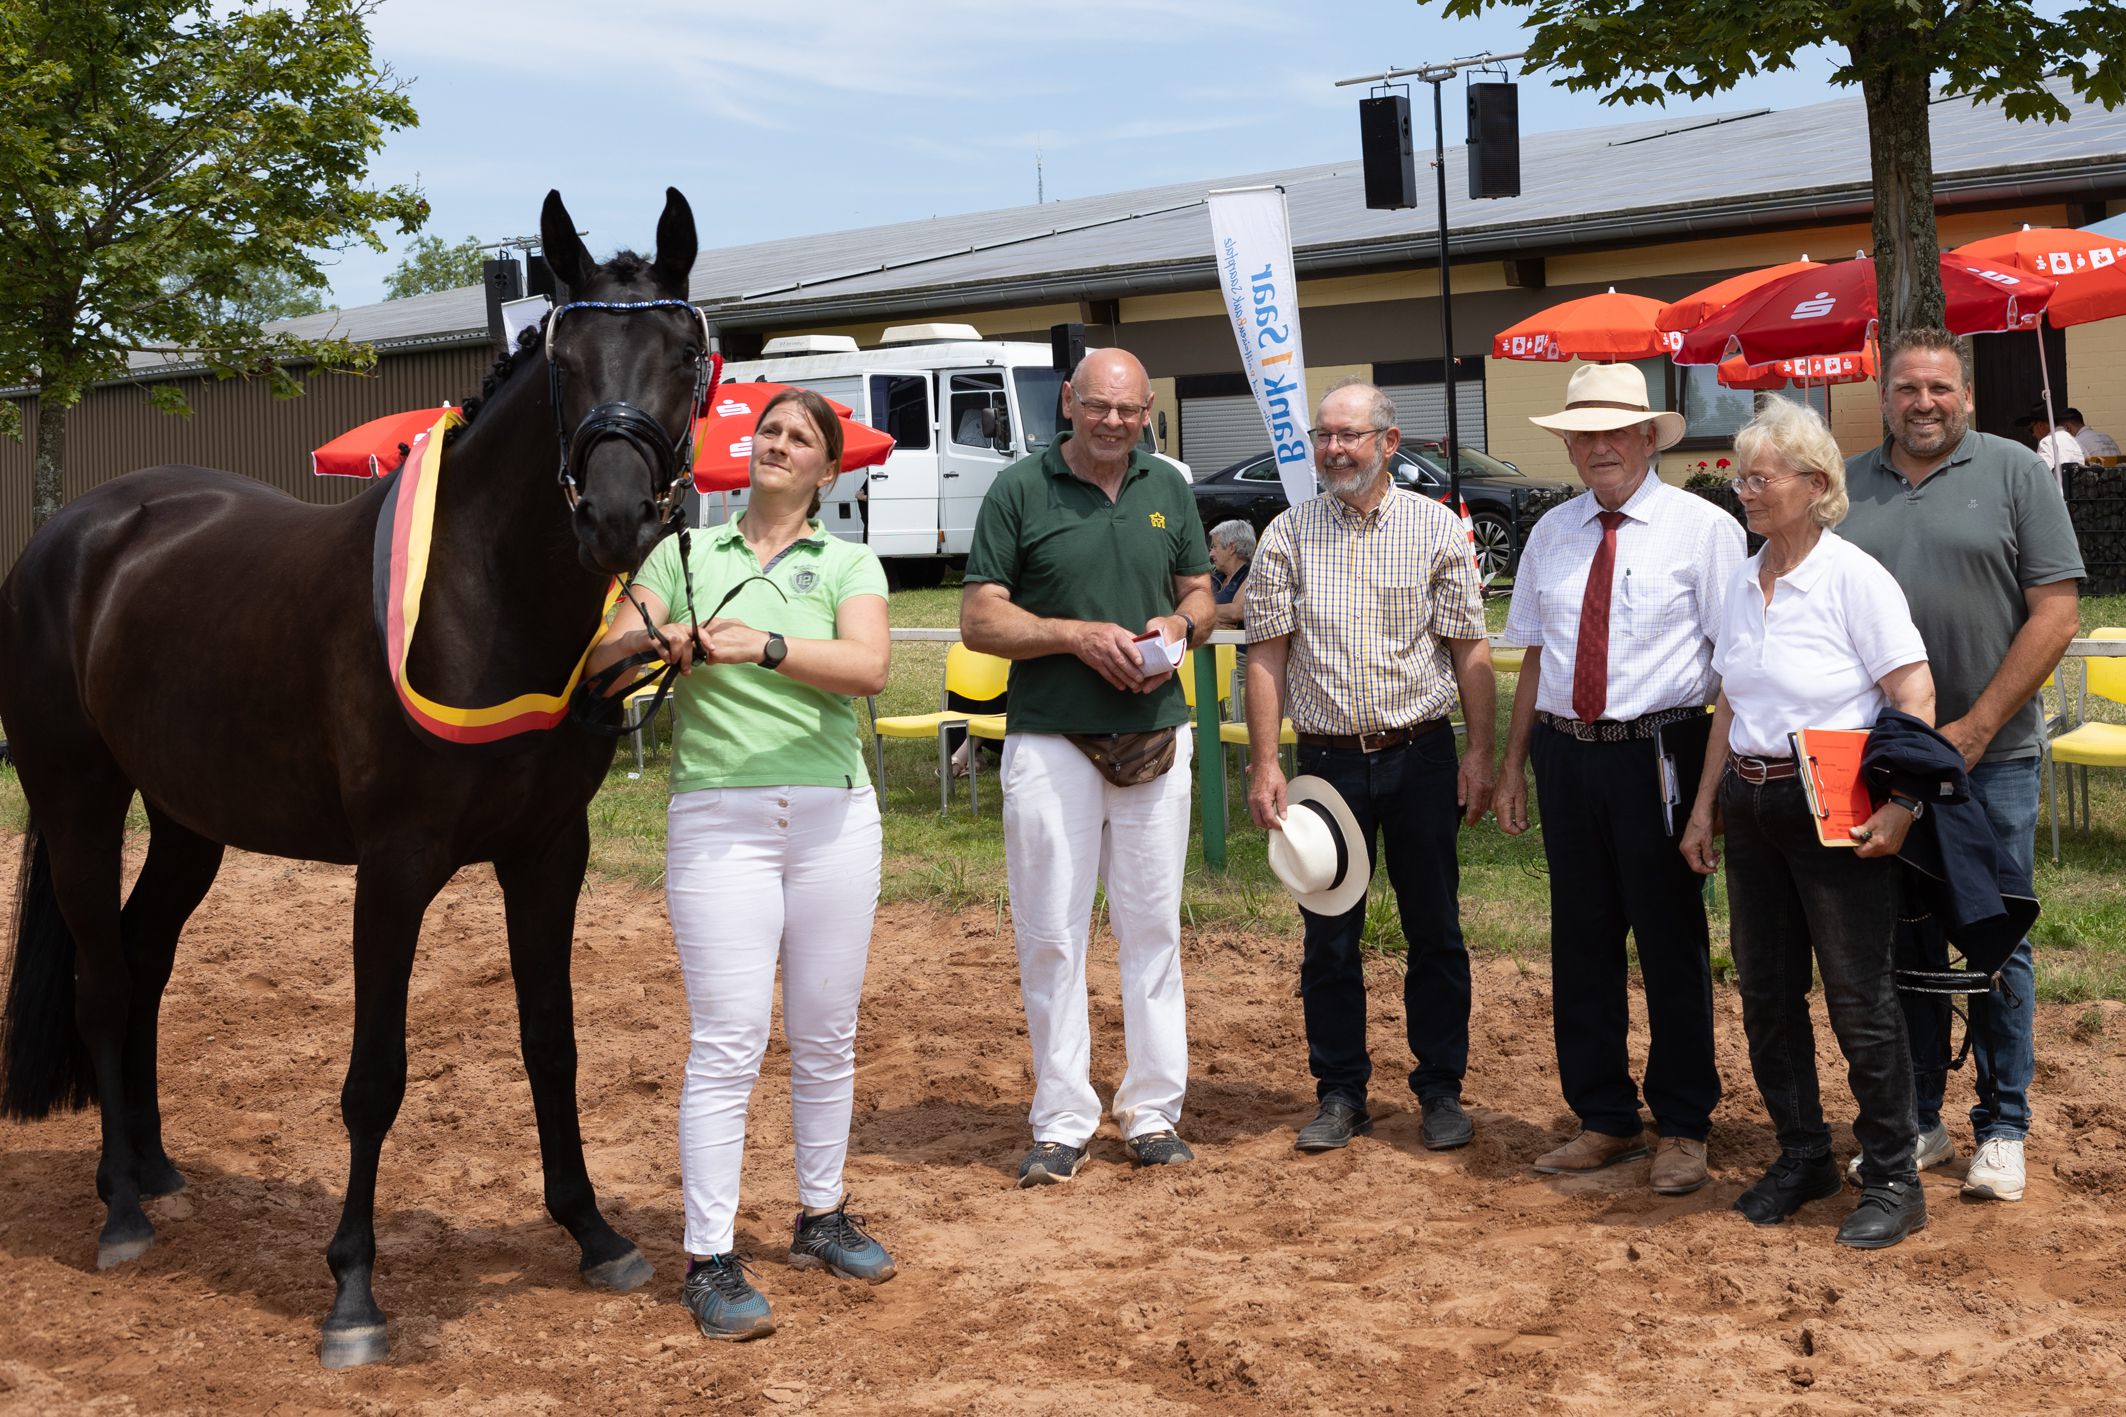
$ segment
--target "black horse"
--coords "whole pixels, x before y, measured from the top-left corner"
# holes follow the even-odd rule
[[[372,589],[377,524],[392,482],[334,509],[301,504],[256,481],[212,470],[166,465],[120,477],[75,499],[32,540],[0,591],[0,713],[30,810],[4,1030],[0,1110],[25,1119],[96,1101],[102,1111],[100,1268],[140,1256],[154,1237],[140,1200],[184,1186],[163,1145],[156,1083],[157,1015],[182,927],[214,881],[225,848],[358,865],[353,934],[356,1006],[341,1105],[352,1151],[342,1219],[326,1253],[338,1287],[320,1348],[327,1367],[378,1361],[387,1351],[385,1320],[372,1295],[374,1192],[381,1146],[405,1093],[407,986],[423,912],[459,866],[492,861],[502,889],[523,1054],[535,1105],[548,1213],[575,1237],[589,1283],[626,1291],[649,1280],[650,1263],[601,1216],[581,1152],[570,970],[574,914],[588,855],[587,805],[610,765],[614,739],[563,725],[476,749],[443,742],[417,728],[388,677]],[[405,679],[435,703],[482,706],[562,687],[600,626],[610,577],[636,568],[657,539],[705,376],[704,327],[685,297],[698,240],[687,201],[669,188],[653,257],[592,262],[557,192],[541,214],[545,253],[572,300],[567,321],[497,366],[490,394],[447,439],[438,476],[428,574]],[[145,864],[120,908],[125,814],[137,790],[152,828]]]

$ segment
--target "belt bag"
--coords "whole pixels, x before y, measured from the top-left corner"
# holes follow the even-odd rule
[[[1177,730],[1173,727],[1152,730],[1109,734],[1069,734],[1063,735],[1095,765],[1109,784],[1120,787],[1131,787],[1150,782],[1168,772],[1175,761]]]

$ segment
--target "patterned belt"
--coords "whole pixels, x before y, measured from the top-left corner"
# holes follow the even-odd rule
[[[1685,706],[1651,712],[1629,721],[1601,720],[1589,723],[1538,710],[1536,717],[1539,721],[1556,731],[1584,742],[1616,743],[1651,738],[1660,728],[1706,714],[1702,706]]]
[[[1298,743],[1303,746],[1344,751],[1355,751],[1369,754],[1404,745],[1430,734],[1450,729],[1450,721],[1444,717],[1414,725],[1355,735],[1328,735],[1300,731],[1295,733]]]
[[[1798,764],[1791,758],[1766,758],[1729,752],[1729,767],[1741,780],[1754,785],[1777,779],[1791,778],[1798,775]]]

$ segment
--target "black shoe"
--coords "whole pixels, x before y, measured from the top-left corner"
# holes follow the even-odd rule
[[[1059,1142],[1037,1142],[1023,1159],[1018,1172],[1017,1185],[1021,1188],[1062,1183],[1070,1180],[1086,1159],[1089,1147],[1073,1147]]]
[[[1125,1146],[1137,1167],[1149,1167],[1187,1163],[1195,1159],[1194,1153],[1172,1128],[1126,1139]]]
[[[1842,1184],[1835,1161],[1831,1156],[1808,1157],[1784,1152],[1761,1178],[1736,1200],[1733,1207],[1754,1225],[1767,1226],[1780,1223],[1806,1203],[1836,1194]]]
[[[1467,1145],[1473,1138],[1473,1122],[1464,1111],[1458,1098],[1439,1097],[1421,1100],[1422,1117],[1421,1140],[1426,1149],[1438,1151],[1455,1149]]]
[[[1316,1118],[1299,1131],[1294,1148],[1303,1152],[1316,1152],[1343,1148],[1356,1136],[1370,1134],[1371,1120],[1364,1108],[1339,1097],[1330,1097],[1322,1101]]]
[[[1927,1217],[1923,1190],[1916,1181],[1887,1181],[1867,1185],[1856,1208],[1841,1225],[1836,1236],[1837,1243],[1853,1248],[1878,1249],[1895,1245],[1908,1235],[1926,1227]]]

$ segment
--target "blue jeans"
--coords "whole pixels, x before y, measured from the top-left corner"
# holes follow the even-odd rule
[[[2023,1139],[2029,1128],[2028,1090],[2034,1077],[2034,963],[2028,938],[2018,944],[2002,970],[1996,991],[1973,1003],[1971,1035],[1977,1097],[1970,1114],[1975,1140]],[[2041,762],[2034,758],[1980,764],[1969,773],[1973,790],[1983,806],[2005,856],[2027,880],[2033,873]],[[1947,1002],[1935,996],[1901,995],[1913,1041],[1919,1125],[1926,1130],[1939,1124],[1946,1090]],[[1931,968],[1946,968],[1946,947],[1935,932],[1931,947],[1939,957],[1927,962]]]

